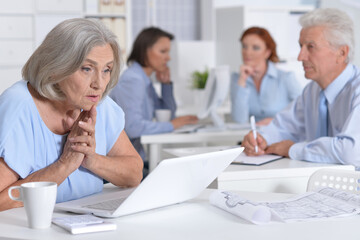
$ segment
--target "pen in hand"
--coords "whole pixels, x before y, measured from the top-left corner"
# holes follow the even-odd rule
[[[256,125],[255,121],[255,117],[253,116],[251,116],[250,119],[251,128],[253,133],[253,136],[256,142],[255,151],[257,153],[258,153],[258,149],[257,140],[256,140],[257,138]]]

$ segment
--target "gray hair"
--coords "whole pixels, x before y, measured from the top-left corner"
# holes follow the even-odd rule
[[[349,48],[348,58],[347,56],[346,62],[352,61],[354,54],[354,30],[353,22],[349,16],[344,12],[337,9],[326,8],[322,9],[317,9],[303,15],[299,20],[300,24],[303,28],[307,28],[317,26],[324,26],[325,28],[324,36],[330,44],[335,47],[345,46],[346,44]]]
[[[112,88],[117,84],[119,78],[121,63],[120,48],[115,35],[98,20],[90,19],[76,18],[63,21],[50,31],[40,46],[35,51],[25,64],[22,70],[22,75],[24,79],[29,81],[33,88],[43,97],[54,100],[64,100],[64,95],[57,84],[62,81],[80,68],[86,57],[94,47],[109,44],[113,50],[114,60],[114,65],[111,73],[110,80],[104,92],[103,97],[107,95]]]

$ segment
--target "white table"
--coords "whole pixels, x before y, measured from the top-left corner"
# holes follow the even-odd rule
[[[217,188],[222,189],[248,191],[268,192],[291,193],[303,193],[306,191],[309,178],[315,171],[325,168],[340,169],[355,170],[354,166],[350,165],[330,164],[312,163],[312,162],[293,160],[288,158],[284,158],[259,166],[253,166],[236,164],[232,164],[222,173],[217,177]]]
[[[342,169],[355,170],[354,166],[349,165],[331,164],[312,163],[312,162],[292,160],[288,158],[284,158],[259,166],[255,166],[236,164],[232,164],[222,173],[218,177],[215,183],[212,184],[212,187],[220,189],[243,191],[272,192],[291,193],[302,193],[306,191],[308,180],[312,173],[320,169],[325,168]],[[202,147],[182,148],[164,149],[165,152],[175,157],[178,157],[215,151],[229,148],[229,146],[214,146],[210,147]]]
[[[171,144],[173,145],[187,143],[205,143],[203,144],[212,143],[218,143],[222,144],[232,142],[234,143],[242,140],[245,135],[249,132],[249,129],[241,130],[231,130],[208,132],[182,133],[173,133],[150,135],[145,135],[141,137],[141,143],[145,145],[149,145],[148,151],[149,161],[149,168],[151,172],[161,160],[163,144]]]
[[[117,230],[110,232],[96,233],[77,235],[71,235],[60,227],[53,225],[49,228],[44,230],[36,230],[27,228],[25,212],[23,208],[14,209],[2,212],[0,212],[0,239],[44,239],[48,240],[65,239],[97,239],[109,240],[113,239],[132,240],[146,239],[167,240],[171,239],[174,240],[194,239],[203,240],[216,240],[223,239],[230,240],[247,239],[256,240],[260,239],[289,240],[319,239],[332,240],[344,239],[348,240],[359,239],[359,234],[357,230],[360,223],[360,216],[323,220],[308,222],[286,223],[272,223],[265,225],[255,225],[209,204],[207,199],[212,190],[205,190],[198,198],[184,203],[158,209],[110,220],[117,224]],[[270,193],[238,192],[242,196],[251,200],[260,200],[269,201],[286,199],[290,194]],[[54,217],[68,215],[68,213],[62,212],[55,212]]]

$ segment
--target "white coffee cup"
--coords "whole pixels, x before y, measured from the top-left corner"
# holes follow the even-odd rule
[[[171,119],[171,110],[167,109],[157,109],[155,112],[155,116],[157,121],[160,122],[169,122]]]
[[[57,194],[57,183],[53,182],[29,182],[16,186],[10,187],[8,191],[9,196],[12,200],[23,201],[25,209],[27,216],[29,228],[41,229],[50,227]],[[17,188],[19,192],[19,197],[14,197],[11,192]]]

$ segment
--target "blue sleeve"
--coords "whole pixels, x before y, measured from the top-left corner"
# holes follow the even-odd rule
[[[23,121],[27,119],[22,117],[15,119],[9,117],[7,123],[1,124],[0,129],[0,157],[3,158],[7,165],[14,171],[22,178],[24,178],[30,174],[35,171],[34,166],[37,164],[35,160],[36,159],[34,149],[34,140],[38,137],[33,135],[30,121]],[[14,108],[12,111],[24,112],[24,109],[20,108]],[[3,106],[0,106],[0,113],[2,117],[4,112]],[[43,146],[43,142],[39,142],[39,146]],[[9,108],[13,107],[10,103]]]
[[[142,79],[135,75],[125,75],[125,72],[116,86],[112,91],[110,96],[117,104],[121,106],[125,113],[125,129],[130,139],[131,138],[137,138],[143,135],[162,133],[169,132],[173,131],[173,125],[169,122],[153,122],[152,119],[146,119],[145,115],[145,111],[144,107],[145,97],[147,93],[145,84]]]
[[[97,116],[95,133],[96,137],[96,151],[98,154],[107,155],[114,145],[119,137],[125,126],[125,118],[123,110],[109,97],[107,95],[103,100],[97,107]]]
[[[262,128],[259,131],[266,140],[268,145],[279,142],[285,140],[291,140],[295,142],[305,138],[305,133],[306,133],[305,129],[304,102],[304,95],[300,96],[293,102],[287,107],[276,115],[274,119],[269,125]]]
[[[173,85],[172,83],[170,84],[161,84],[162,88],[162,97],[160,100],[161,107],[159,108],[170,109],[172,114],[171,120],[172,119],[175,117],[176,108],[177,108],[175,100],[173,94]],[[158,109],[157,107],[156,109]]]
[[[38,119],[36,113],[33,112],[31,106],[32,101],[31,97],[27,96],[25,90],[27,91],[26,82],[22,81],[17,83],[3,93],[0,97],[0,156],[12,170],[19,174],[21,178],[24,178],[33,172],[36,171],[42,160],[35,148],[39,149],[46,149],[43,151],[41,151],[43,156],[47,156],[49,149],[44,148],[45,143],[42,137],[43,131],[34,119]]]
[[[360,112],[360,83],[356,86],[351,86],[348,91],[341,96],[337,96],[336,102],[338,102],[336,114],[336,117],[342,118],[343,125],[333,126],[333,131],[337,129],[335,136],[327,136],[318,138],[314,137],[308,141],[300,141],[292,146],[289,151],[289,155],[292,159],[323,163],[336,163],[353,165],[358,168],[360,167],[360,130],[359,126]],[[310,109],[313,104],[314,100],[306,105]],[[316,108],[311,112],[309,111],[313,116],[318,109]],[[311,126],[307,125],[307,129],[311,129]],[[313,124],[315,130],[317,124]],[[349,106],[347,108],[343,106]]]
[[[248,88],[244,88],[238,85],[238,79],[239,75],[237,73],[233,73],[231,77],[230,91],[231,95],[231,114],[232,118],[235,122],[242,123],[247,123],[249,120],[249,101],[250,91]]]

